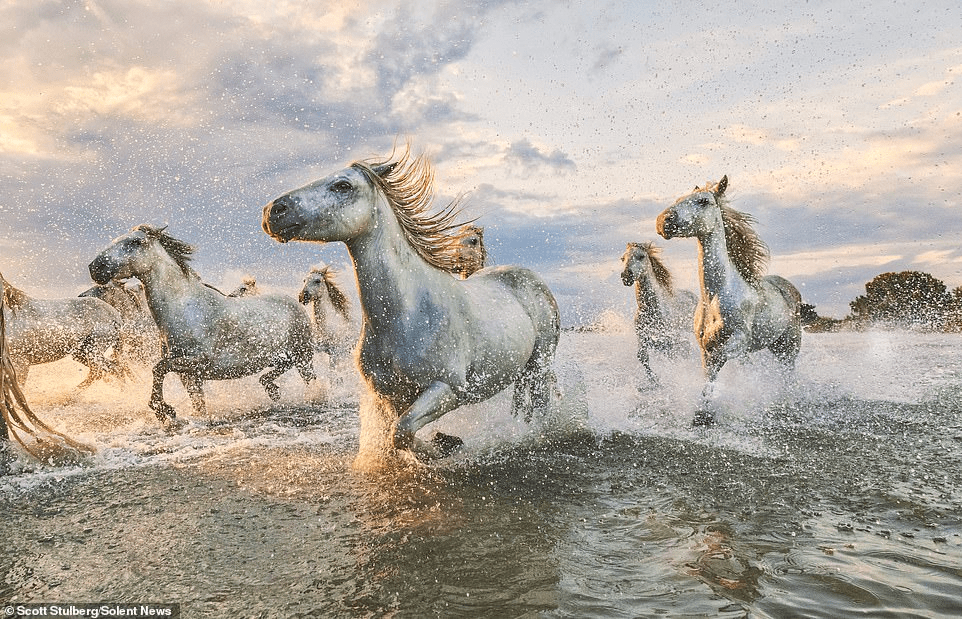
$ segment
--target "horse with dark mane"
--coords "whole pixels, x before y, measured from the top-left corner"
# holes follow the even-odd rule
[[[661,249],[650,242],[638,243],[629,242],[622,257],[623,270],[621,276],[624,286],[634,286],[636,301],[634,325],[638,341],[637,355],[643,366],[650,382],[656,383],[657,379],[650,365],[650,351],[655,350],[671,356],[687,346],[696,304],[696,296],[688,290],[675,292],[671,274],[661,258]]]
[[[729,180],[726,175],[717,183],[709,183],[680,198],[657,217],[657,231],[663,238],[692,237],[697,238],[701,285],[700,301],[694,319],[695,336],[699,344],[708,381],[703,392],[701,409],[696,413],[695,424],[709,425],[714,421],[714,414],[707,405],[712,385],[718,373],[727,360],[767,348],[784,364],[793,365],[801,345],[800,295],[795,286],[782,277],[765,274],[770,252],[753,228],[754,218],[729,206],[725,193]]]
[[[153,368],[153,386],[149,406],[165,425],[173,425],[176,418],[175,410],[163,400],[163,381],[168,372],[178,373],[198,415],[207,413],[202,381],[240,378],[271,368],[259,378],[271,400],[279,399],[279,389],[274,379],[295,366],[306,383],[314,379],[309,317],[295,299],[282,295],[262,295],[250,297],[229,297],[204,283],[189,263],[194,250],[192,246],[167,234],[164,229],[141,224],[114,241],[89,264],[89,271],[93,281],[103,284],[115,278],[137,277],[143,284],[148,306],[160,331],[164,346],[162,358]]]
[[[400,157],[374,161],[359,161],[318,181],[280,196],[263,208],[263,229],[277,241],[344,241],[355,267],[362,317],[362,328],[357,356],[360,371],[372,393],[371,406],[362,406],[361,447],[357,463],[375,464],[394,449],[411,450],[423,457],[440,457],[461,443],[459,439],[438,434],[431,443],[415,437],[418,429],[465,404],[483,401],[514,384],[513,411],[529,420],[533,413],[546,413],[554,382],[551,366],[559,339],[560,321],[557,303],[545,283],[534,272],[520,267],[502,266],[484,269],[463,280],[450,277],[458,257],[451,250],[459,202],[433,212],[433,172],[427,160],[406,150]]]
[[[351,322],[348,298],[339,287],[334,279],[335,271],[326,265],[317,265],[311,268],[298,295],[298,299],[302,304],[310,306],[311,312],[315,349],[328,355],[332,368],[341,359],[348,355],[357,339],[356,334],[351,327]]]

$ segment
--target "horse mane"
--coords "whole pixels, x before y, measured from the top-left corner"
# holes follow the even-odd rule
[[[135,231],[142,231],[151,239],[155,239],[159,242],[161,246],[177,264],[187,277],[191,279],[200,280],[200,275],[191,267],[189,263],[192,259],[195,248],[194,246],[171,236],[165,232],[166,226],[161,228],[147,224],[142,224],[132,229]]]
[[[432,212],[435,194],[433,168],[424,154],[413,157],[407,146],[397,158],[394,151],[387,159],[355,161],[350,166],[361,171],[372,184],[380,190],[396,215],[407,241],[422,258],[434,267],[450,272],[455,272],[459,265],[457,245],[459,240],[471,232],[464,229],[469,222],[456,221],[461,211],[461,196],[439,210]]]
[[[718,183],[707,183],[705,187],[695,190],[712,192],[720,209],[723,224],[728,255],[741,276],[750,283],[756,283],[765,275],[770,257],[770,251],[767,245],[758,235],[752,226],[757,221],[752,215],[732,208],[725,193],[727,186],[727,175]]]
[[[335,271],[329,267],[325,266],[313,266],[308,274],[320,274],[326,287],[333,307],[339,313],[347,320],[349,320],[349,300],[337,285],[334,279]]]
[[[661,258],[661,248],[657,246],[652,242],[645,242],[643,243],[629,243],[631,247],[640,249],[648,255],[656,282],[664,288],[669,294],[673,294],[673,285],[672,276]]]

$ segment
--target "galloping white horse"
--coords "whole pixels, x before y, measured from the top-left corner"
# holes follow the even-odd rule
[[[621,276],[624,286],[634,286],[636,301],[634,324],[638,342],[637,356],[643,365],[650,382],[657,383],[657,378],[650,366],[650,349],[672,355],[685,347],[690,330],[697,301],[695,295],[689,291],[674,291],[671,274],[660,257],[661,250],[652,243],[639,243],[629,242],[622,257],[623,270]]]
[[[33,413],[19,385],[19,381],[10,354],[7,336],[6,314],[7,284],[0,274],[0,475],[5,474],[9,471],[9,464],[16,456],[8,449],[12,439],[21,445],[29,454],[44,462],[66,461],[75,457],[95,452],[92,448],[75,441],[47,425]]]
[[[368,448],[391,447],[411,450],[423,457],[439,457],[461,443],[459,438],[437,436],[431,444],[414,436],[420,428],[464,404],[486,400],[515,383],[513,411],[530,418],[533,412],[546,412],[554,383],[551,366],[559,339],[560,321],[556,300],[541,279],[528,269],[507,266],[484,269],[462,281],[449,275],[455,258],[452,248],[457,202],[431,215],[433,172],[424,155],[412,158],[408,149],[399,158],[373,162],[357,162],[329,176],[281,196],[263,208],[263,229],[277,241],[341,241],[346,244],[356,271],[363,321],[358,351],[359,370],[381,405],[381,419],[362,418],[361,454]],[[391,437],[389,445],[374,445],[377,433]]]
[[[764,274],[769,254],[768,248],[750,225],[755,220],[749,215],[731,208],[725,195],[728,180],[726,175],[716,184],[709,183],[680,198],[657,217],[657,231],[663,238],[692,237],[697,238],[701,283],[701,297],[694,319],[695,335],[700,346],[708,382],[703,393],[703,407],[696,413],[695,424],[708,425],[714,421],[714,415],[707,405],[713,382],[726,360],[768,347],[784,364],[793,365],[801,344],[800,306],[801,297],[796,287],[782,277]]]
[[[298,295],[298,299],[302,304],[311,306],[311,312],[315,349],[328,355],[332,367],[342,358],[350,352],[356,341],[356,334],[349,329],[350,323],[349,301],[334,279],[334,271],[328,265],[317,265],[311,268]]]
[[[117,355],[119,350],[122,319],[117,310],[97,298],[36,299],[3,280],[7,317],[7,340],[9,356],[21,386],[25,385],[30,366],[55,361],[71,356],[90,369],[88,375],[77,387],[81,389],[109,375],[123,377],[128,370],[118,362]]]
[[[168,372],[178,372],[197,413],[203,415],[206,409],[202,385],[204,380],[219,380],[243,377],[271,367],[259,380],[272,400],[279,399],[279,390],[274,380],[295,365],[306,383],[314,379],[309,318],[301,306],[292,298],[280,295],[263,295],[252,297],[228,297],[202,282],[199,276],[189,265],[193,247],[168,235],[162,228],[142,224],[115,240],[89,264],[92,280],[102,284],[114,278],[136,277],[143,283],[149,309],[161,333],[164,345],[162,358],[153,368],[153,386],[149,406],[165,425],[174,425],[176,412],[163,398],[163,381]]]

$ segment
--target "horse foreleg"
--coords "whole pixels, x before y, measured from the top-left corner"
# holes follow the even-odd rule
[[[460,406],[457,396],[447,383],[433,382],[398,419],[394,429],[394,446],[398,449],[409,449],[417,455],[429,459],[443,457],[462,444],[459,438],[441,435],[431,443],[416,438],[416,432],[429,423]]]
[[[154,367],[152,371],[153,381],[151,394],[149,402],[149,406],[155,413],[158,419],[165,425],[172,423],[176,418],[176,413],[175,409],[164,401],[163,390],[163,385],[166,374],[171,371],[172,360],[169,358],[162,358]]]

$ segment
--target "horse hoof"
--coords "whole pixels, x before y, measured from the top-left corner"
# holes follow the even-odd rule
[[[695,414],[692,424],[693,427],[712,427],[715,423],[715,416],[711,411],[699,410]]]
[[[165,432],[169,434],[173,434],[178,432],[186,426],[187,422],[181,419],[175,417],[171,417],[163,421],[163,427]]]
[[[447,456],[464,446],[463,440],[455,436],[445,434],[440,432],[436,432],[431,439],[433,445],[443,457]]]

